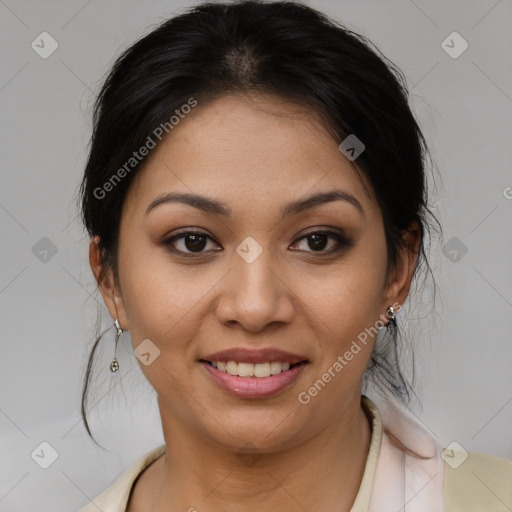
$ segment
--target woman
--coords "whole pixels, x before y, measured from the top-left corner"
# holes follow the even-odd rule
[[[121,334],[128,331],[143,372],[157,394],[165,444],[140,457],[103,493],[82,510],[123,511],[314,511],[406,511],[503,510],[511,506],[512,462],[451,448],[444,453],[433,435],[404,407],[412,390],[398,366],[398,317],[413,282],[426,267],[425,241],[434,220],[428,208],[425,167],[429,151],[409,106],[402,74],[371,43],[310,8],[294,2],[241,2],[234,4],[202,4],[166,22],[132,46],[117,60],[97,99],[91,148],[81,191],[84,223],[91,237],[90,264],[117,332],[111,371],[122,372],[114,353]],[[99,338],[92,349],[84,388],[82,410],[87,431],[86,402],[92,361]],[[370,400],[363,392],[370,380],[384,391],[382,400]],[[475,484],[475,474],[486,486]]]

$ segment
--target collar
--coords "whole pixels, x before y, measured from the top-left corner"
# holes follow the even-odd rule
[[[443,498],[444,462],[441,455],[442,449],[435,435],[409,410],[392,397],[383,398],[379,395],[374,395],[371,400],[365,397],[376,410],[380,417],[382,425],[382,435],[368,512],[444,512]]]

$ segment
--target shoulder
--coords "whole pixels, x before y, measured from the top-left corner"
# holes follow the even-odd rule
[[[445,465],[444,494],[445,498],[446,512],[503,512],[512,510],[512,460],[481,453],[458,450],[444,449],[443,454]]]
[[[140,474],[155,460],[166,451],[166,445],[163,444],[142,455],[138,458],[106,489],[100,494],[92,500],[83,508],[78,512],[98,512],[99,509],[103,512],[125,512],[132,488],[134,483]]]

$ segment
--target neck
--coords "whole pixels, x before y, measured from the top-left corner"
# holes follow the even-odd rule
[[[152,506],[145,505],[145,509],[154,511],[175,510],[210,512],[221,510],[228,512],[237,512],[286,510],[291,512],[309,510],[326,510],[349,512],[357,495],[363,474],[371,438],[371,427],[358,395],[335,421],[310,439],[284,451],[269,453],[250,453],[243,455],[219,446],[207,439],[190,431],[188,427],[166,417],[160,404],[167,451],[154,465],[154,485],[150,500]]]

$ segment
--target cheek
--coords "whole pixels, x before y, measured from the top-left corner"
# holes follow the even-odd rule
[[[187,339],[200,324],[194,316],[194,308],[201,308],[201,301],[215,285],[219,276],[214,276],[207,266],[182,265],[178,266],[172,263],[165,250],[147,244],[122,253],[122,247],[120,253],[119,275],[123,288],[123,300],[133,342],[135,346],[144,339],[148,338],[161,347],[167,347],[172,342],[173,349],[178,349],[181,341]]]
[[[360,346],[360,355],[365,354],[364,360],[370,357],[377,329],[381,324],[382,290],[386,269],[385,239],[376,233],[374,237],[368,237],[352,250],[346,258],[341,260],[339,265],[333,267],[332,273],[316,279],[307,279],[307,308],[319,320],[318,324],[325,335],[319,339],[325,356],[332,359],[350,349],[354,341]],[[364,366],[366,362],[362,361],[360,365]]]

